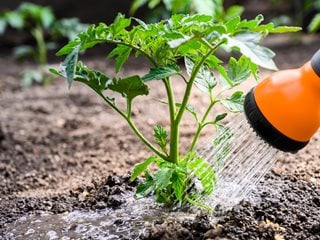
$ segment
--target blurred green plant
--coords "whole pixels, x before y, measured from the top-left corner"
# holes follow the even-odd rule
[[[224,0],[133,0],[130,10],[130,14],[132,15],[140,8],[145,5],[146,5],[153,10],[152,14],[159,18],[167,18],[164,16],[170,16],[170,14],[184,13],[185,14],[193,14],[197,13],[211,16],[217,21],[227,21],[237,16],[239,16],[243,13],[244,9],[243,7],[238,5],[234,5],[225,10],[223,6]],[[155,18],[155,16],[152,17]]]
[[[297,25],[302,26],[304,30],[310,33],[317,33],[320,29],[320,0],[270,0],[272,4],[276,7],[280,7],[284,4],[289,4],[292,8],[292,12],[272,19],[275,25],[282,24],[293,24]]]
[[[4,34],[8,27],[21,31],[29,32],[35,41],[36,46],[28,45],[21,45],[14,48],[13,53],[16,59],[21,60],[27,57],[31,57],[39,64],[37,69],[23,71],[21,74],[22,86],[29,86],[34,82],[46,84],[52,81],[52,78],[47,69],[47,60],[48,50],[54,50],[57,46],[55,41],[64,38],[71,40],[80,32],[87,28],[87,24],[81,24],[78,19],[74,18],[57,20],[51,8],[46,6],[42,6],[26,2],[20,5],[16,10],[10,11],[5,11],[0,14],[0,35]]]
[[[308,31],[312,33],[318,32],[320,29],[320,0],[307,0],[308,4],[305,7],[310,10],[310,9],[314,9],[317,10],[318,14],[317,12],[315,15],[308,26]]]

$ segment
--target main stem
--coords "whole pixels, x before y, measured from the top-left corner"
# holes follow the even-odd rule
[[[179,110],[177,115],[174,121],[174,123],[171,129],[171,137],[173,137],[169,140],[171,141],[170,156],[173,162],[178,162],[179,156],[179,126],[189,99],[194,81],[201,67],[205,61],[207,57],[211,55],[216,48],[211,48],[206,55],[204,55],[200,61],[194,68],[192,72],[191,76],[186,88],[182,103]]]
[[[178,148],[179,140],[176,135],[172,134],[174,133],[173,128],[175,124],[175,117],[176,109],[174,95],[170,79],[168,78],[164,80],[164,82],[166,89],[168,97],[168,101],[170,118],[170,146],[169,161],[175,163],[177,163],[179,156]]]

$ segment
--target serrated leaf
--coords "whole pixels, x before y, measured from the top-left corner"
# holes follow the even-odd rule
[[[231,48],[234,48],[239,49],[240,52],[247,57],[254,63],[258,65],[267,69],[273,70],[277,70],[277,68],[273,60],[272,60],[275,55],[271,50],[265,47],[258,45],[258,43],[260,35],[258,34],[239,34],[238,36],[232,37],[226,36],[227,40],[227,46]]]
[[[230,58],[227,71],[228,77],[232,82],[233,84],[233,86],[235,86],[241,83],[246,80],[247,80],[251,73],[251,61],[247,58],[243,56],[241,56],[238,61],[234,58]]]
[[[166,129],[165,129],[160,125],[156,125],[154,128],[154,136],[156,143],[162,150],[162,151],[166,153],[167,152],[166,148],[168,140],[168,137]]]
[[[100,94],[107,88],[107,84],[109,80],[109,78],[102,73],[98,71],[90,69],[84,65],[83,66],[82,62],[78,62],[76,66],[75,72],[73,76],[73,80],[81,82],[87,85],[91,88],[96,92]],[[50,69],[50,72],[56,75],[63,76],[61,77],[67,78],[67,74],[65,70],[65,67],[61,67],[59,71],[55,69]]]
[[[145,82],[153,80],[161,80],[170,77],[179,73],[181,73],[180,72],[177,66],[167,66],[165,67],[151,68],[149,72],[149,73],[142,77],[143,81]]]
[[[172,187],[174,191],[174,193],[176,197],[179,201],[182,201],[183,196],[185,188],[186,182],[186,175],[177,171],[174,171],[172,175]]]
[[[244,93],[240,91],[237,91],[234,93],[229,97],[225,99],[221,100],[221,102],[224,106],[225,107],[231,112],[242,112],[243,110],[243,106],[245,97]]]
[[[116,61],[116,72],[118,73],[121,69],[123,65],[127,60],[132,50],[132,48],[128,46],[119,44],[116,48],[112,50],[108,56],[110,59],[115,57]]]
[[[72,51],[66,58],[63,62],[62,64],[62,68],[64,68],[64,69],[68,83],[68,87],[70,88],[74,79],[74,77],[78,60],[79,48],[77,45]]]
[[[155,188],[155,182],[151,179],[153,178],[148,178],[150,179],[146,179],[146,181],[139,184],[137,187],[135,195],[135,198],[138,199],[149,196],[154,190]]]
[[[114,21],[110,26],[110,28],[114,36],[117,36],[123,33],[126,28],[130,26],[131,22],[131,19],[129,18],[125,18],[125,16],[120,13],[118,13],[118,14]]]
[[[231,18],[225,25],[227,29],[227,32],[234,32],[237,28],[237,27],[240,22],[241,21],[240,16],[236,16],[236,17]]]
[[[154,179],[155,185],[157,190],[161,190],[164,189],[171,184],[171,180],[173,172],[173,169],[169,168],[162,168],[154,175]]]
[[[216,85],[217,83],[216,79],[214,76],[213,72],[210,71],[209,68],[204,65],[200,68],[200,69],[195,79],[195,83],[198,88],[202,91],[209,94]],[[194,64],[192,60],[188,58],[185,58],[185,64],[188,75],[191,77],[194,66]]]
[[[107,85],[109,89],[119,93],[124,97],[131,101],[137,96],[142,95],[148,95],[149,91],[148,86],[144,84],[143,80],[138,76],[136,75],[137,76],[126,77],[128,78],[112,79],[114,80]]]
[[[148,166],[152,163],[157,161],[158,159],[158,158],[153,156],[151,157],[150,157],[143,162],[135,165],[133,172],[130,178],[130,181],[134,181],[137,177],[147,170]]]

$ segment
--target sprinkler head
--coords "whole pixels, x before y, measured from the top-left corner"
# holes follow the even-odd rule
[[[244,106],[245,114],[249,123],[256,133],[269,144],[278,149],[285,152],[290,152],[294,153],[306,146],[311,138],[316,132],[320,125],[320,49],[312,58],[312,59],[300,68],[280,71],[270,75],[250,91],[246,96]]]

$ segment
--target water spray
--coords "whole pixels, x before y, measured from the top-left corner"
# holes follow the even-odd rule
[[[279,71],[268,76],[247,94],[244,105],[245,119],[243,115],[236,118],[227,125],[227,129],[232,130],[231,135],[228,130],[217,135],[216,138],[227,138],[219,145],[213,147],[209,145],[200,152],[200,155],[207,159],[213,165],[216,170],[221,163],[221,159],[217,160],[217,156],[223,156],[222,160],[223,164],[222,168],[217,170],[217,177],[218,181],[214,193],[210,198],[206,200],[207,204],[214,208],[218,206],[231,207],[236,204],[241,200],[248,197],[250,192],[256,185],[274,165],[280,152],[284,152],[295,153],[307,145],[309,141],[319,128],[320,124],[320,49],[312,58],[309,62],[305,63],[301,68],[296,69]]]

